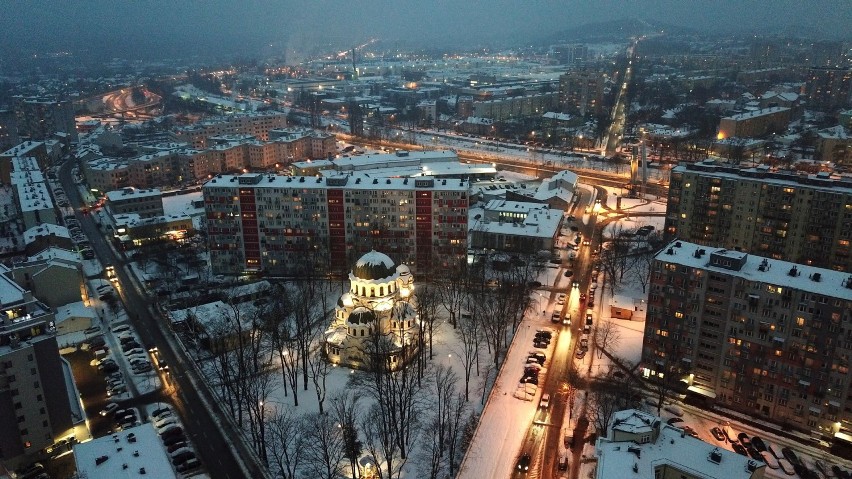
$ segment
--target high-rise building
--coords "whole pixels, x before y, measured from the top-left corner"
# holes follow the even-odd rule
[[[605,73],[589,70],[568,71],[559,77],[559,104],[563,113],[579,114],[584,116],[589,113],[598,115],[602,110],[603,95],[605,79]]]
[[[683,382],[688,388],[687,392],[729,408],[803,429],[828,434],[852,428],[852,401],[849,372],[852,337],[848,324],[852,319],[852,276],[847,273],[755,256],[742,252],[675,240],[657,254],[652,265],[642,356],[642,372],[647,377],[658,376],[672,384]]]
[[[293,177],[263,174],[217,175],[202,187],[206,213],[211,266],[217,274],[265,273],[272,274],[290,274],[304,266],[305,258],[313,258],[311,267],[341,272],[361,255],[374,249],[383,251],[400,264],[408,264],[412,270],[427,273],[463,258],[467,251],[468,185],[464,180],[424,178],[375,178],[368,175],[353,175],[330,177]]]
[[[677,166],[671,170],[669,194],[664,233],[669,240],[675,238],[711,246],[719,246],[783,260],[847,272],[852,270],[852,180],[823,173],[803,175],[773,171],[766,165],[745,169],[718,164],[714,159],[696,163]]]
[[[20,143],[18,135],[15,114],[14,110],[0,110],[0,151],[4,151],[19,143]]]
[[[66,386],[70,380],[70,367],[66,367],[60,357],[54,330],[54,315],[51,309],[33,297],[31,292],[23,289],[6,276],[9,270],[3,266],[0,272],[0,312],[0,408],[0,459],[9,460],[36,453],[72,432],[71,401],[76,401],[75,395],[70,395]]]
[[[806,86],[807,108],[828,111],[850,107],[852,103],[852,69],[829,67],[815,67],[809,68]]]
[[[18,133],[19,137],[26,137],[31,140],[43,140],[51,138],[55,134],[59,132],[68,134],[73,142],[78,138],[76,127],[73,106],[70,101],[35,97],[15,96],[14,105]]]
[[[551,48],[551,52],[553,57],[559,64],[579,66],[590,60],[588,47],[584,44],[564,44],[560,45],[553,45]]]

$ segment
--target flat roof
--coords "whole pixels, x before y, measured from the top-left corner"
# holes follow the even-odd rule
[[[771,107],[742,113],[722,118],[724,121],[725,119],[730,120],[739,121],[763,116],[791,110],[790,108],[784,107]]]
[[[106,192],[107,199],[111,202],[117,202],[139,198],[154,197],[162,196],[162,191],[156,188],[146,189],[140,189],[130,187]]]
[[[804,291],[846,300],[852,302],[852,287],[846,286],[852,278],[849,272],[842,272],[758,256],[722,248],[715,248],[675,239],[654,256],[659,261],[722,273],[752,281]],[[741,260],[745,256],[745,263],[738,271],[710,264],[710,257],[714,254]],[[704,254],[696,257],[697,250],[705,250]],[[795,277],[790,274],[794,267],[796,272]],[[813,279],[816,272],[818,281]]]
[[[751,477],[755,469],[766,467],[764,463],[749,458],[705,442],[687,434],[681,429],[665,423],[660,418],[654,418],[661,421],[659,433],[655,441],[641,444],[633,441],[613,441],[607,438],[599,438],[596,444],[596,452],[598,457],[597,478],[644,479],[654,476],[656,468],[666,466],[687,473],[692,477],[707,479],[730,479]]]
[[[82,477],[94,479],[155,478],[159,479],[177,478],[176,474],[160,439],[150,422],[83,443],[74,445],[73,450],[78,473]]]
[[[294,176],[275,175],[255,173],[248,173],[239,175],[219,175],[209,180],[203,185],[202,189],[217,188],[237,188],[242,187],[271,188],[312,189],[324,189],[335,188],[351,190],[413,190],[418,188],[447,191],[467,191],[468,185],[464,180],[450,179],[437,179],[430,177],[424,177],[412,179],[406,178],[389,178],[375,177],[368,174],[355,174],[344,176],[339,175],[334,177]]]

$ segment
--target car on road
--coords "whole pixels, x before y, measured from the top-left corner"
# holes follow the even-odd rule
[[[581,293],[579,297],[579,299],[581,303],[586,301],[587,297],[586,298],[586,293]]]
[[[577,359],[583,359],[585,356],[587,352],[587,350],[580,348],[578,348],[575,355]]]
[[[565,293],[560,293],[557,297],[557,304],[561,306],[562,305],[564,305],[566,297]]]
[[[717,441],[723,441],[725,440],[725,436],[722,430],[722,429],[717,426],[712,428],[711,429],[710,431],[712,435]]]
[[[107,403],[103,410],[101,410],[99,414],[104,417],[117,410],[119,406],[115,403]]]
[[[547,393],[543,393],[540,400],[539,407],[543,409],[545,409],[549,408],[550,402],[550,395]]]
[[[571,315],[567,313],[563,319],[563,325],[571,325]]]
[[[593,323],[593,316],[591,312],[587,312],[586,315],[586,325],[592,325]]]
[[[582,349],[587,350],[588,348],[588,338],[584,338],[586,337],[580,339],[579,346]]]
[[[521,474],[526,474],[529,470],[531,459],[530,455],[528,453],[524,453],[518,458],[516,467],[516,471]]]

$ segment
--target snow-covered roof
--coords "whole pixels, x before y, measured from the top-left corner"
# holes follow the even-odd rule
[[[25,294],[25,290],[4,274],[0,274],[0,306],[7,306],[23,302]],[[1,264],[0,273],[4,273],[9,271],[8,267]]]
[[[773,107],[769,108],[765,108],[738,114],[723,118],[723,119],[727,119],[737,121],[748,119],[755,118],[762,116],[774,114],[790,110],[789,108],[783,107]]]
[[[596,444],[596,452],[598,457],[597,478],[643,479],[655,476],[655,470],[661,467],[682,471],[692,477],[707,479],[729,479],[753,477],[756,471],[767,466],[763,463],[713,445],[688,435],[681,429],[660,421],[660,429],[655,441],[644,443],[639,443],[632,441],[621,441],[615,442],[606,438],[599,438]]]
[[[110,191],[106,193],[108,201],[115,202],[127,201],[142,198],[162,196],[162,194],[160,190],[156,188],[146,189],[139,189],[131,187],[127,187],[119,190]]]
[[[574,117],[568,114],[555,112],[546,112],[541,116],[546,119],[551,119],[559,121],[569,121]]]
[[[656,416],[636,409],[617,411],[613,416],[611,429],[636,434],[652,431],[654,423],[660,419]]]
[[[679,240],[675,240],[659,252],[655,257],[658,261],[711,271],[719,272],[751,281],[758,281],[765,284],[779,286],[836,298],[852,302],[852,286],[849,273],[767,258],[722,248],[715,248]],[[711,264],[711,259],[714,255],[744,262],[738,270]],[[704,250],[704,254],[695,254],[700,250]]]
[[[25,231],[23,236],[25,244],[32,243],[36,238],[44,236],[55,236],[70,239],[69,231],[66,227],[49,223],[42,223],[42,224],[34,226]]]
[[[118,479],[148,477],[164,479],[177,477],[172,467],[169,457],[151,423],[147,423],[76,445],[73,448],[78,474],[89,479]]]
[[[395,264],[392,259],[383,253],[372,250],[361,257],[356,263],[352,271],[352,275],[356,278],[366,280],[378,280],[393,277],[396,273],[396,269]]]

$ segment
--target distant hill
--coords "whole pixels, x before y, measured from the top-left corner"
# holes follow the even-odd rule
[[[578,42],[625,41],[632,37],[653,34],[665,33],[691,35],[699,32],[693,29],[657,22],[652,23],[641,19],[620,19],[601,22],[588,23],[569,28],[549,35],[543,39],[543,43],[548,44],[567,42]]]

